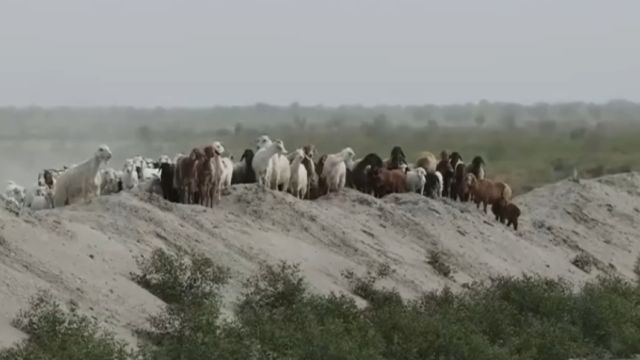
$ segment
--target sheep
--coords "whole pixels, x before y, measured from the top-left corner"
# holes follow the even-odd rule
[[[436,171],[437,172],[432,172],[426,173],[425,178],[426,179],[424,189],[424,195],[433,199],[441,197],[442,191],[442,177],[440,173]]]
[[[424,191],[426,180],[426,176],[427,174],[425,169],[419,167],[412,170],[406,172],[406,187],[409,192],[416,192],[423,196]]]
[[[391,170],[384,168],[378,168],[370,173],[374,187],[375,197],[382,197],[391,193],[402,193],[407,192],[408,188],[407,189],[406,173],[399,169]]]
[[[318,175],[318,188],[316,196],[313,198],[317,198],[321,195],[326,193],[327,186],[325,178],[321,177],[324,169],[324,165],[328,156],[328,154],[323,154],[318,160],[316,164],[315,165],[316,172]]]
[[[273,156],[285,153],[286,150],[282,141],[280,140],[275,140],[268,145],[260,148],[255,154],[252,161],[252,166],[256,176],[258,184],[264,187],[270,187],[271,181],[271,174],[274,169],[274,164],[272,161]]]
[[[372,194],[373,190],[373,187],[370,181],[369,173],[373,170],[380,168],[384,166],[382,159],[378,155],[374,153],[370,153],[363,158],[357,162],[352,173],[353,183],[354,187],[358,190],[364,193],[368,194]]]
[[[38,186],[34,188],[27,192],[25,198],[24,207],[35,211],[39,210],[50,209],[54,207],[53,200],[53,195],[51,189],[46,186]]]
[[[441,198],[443,196],[444,186],[444,177],[441,172],[437,171],[436,170],[435,174],[437,178],[438,182],[438,186],[436,194],[438,198]]]
[[[466,183],[468,184],[469,190],[473,195],[473,199],[478,209],[482,203],[485,214],[487,211],[487,206],[502,201],[508,202],[511,200],[512,192],[511,188],[505,182],[495,182],[485,179],[478,180],[473,174],[467,174],[466,179]]]
[[[396,169],[400,169],[404,167],[403,165],[407,165],[406,157],[403,151],[400,146],[394,146],[391,151],[390,158],[385,161],[385,167],[391,170]]]
[[[213,158],[209,160],[211,164],[212,172],[212,178],[210,192],[209,194],[211,198],[210,201],[212,203],[214,202],[219,203],[221,199],[222,188],[224,184],[223,185],[223,180],[228,172],[229,186],[230,186],[231,175],[233,167],[233,163],[225,163],[222,158],[221,153],[222,155],[223,150],[220,146],[214,154]]]
[[[485,163],[482,157],[481,156],[478,156],[474,157],[471,164],[467,167],[466,171],[469,173],[473,173],[475,177],[479,180],[481,180],[485,178],[485,172],[484,167]]]
[[[5,190],[4,194],[6,199],[9,200],[13,199],[16,204],[20,207],[24,204],[26,195],[26,191],[24,187],[19,185],[13,181],[8,181]]]
[[[319,195],[319,178],[313,159],[316,151],[315,146],[311,145],[305,145],[303,149],[305,156],[302,161],[302,164],[305,168],[307,172],[307,191],[306,189],[307,198],[312,199],[316,199]]]
[[[441,159],[436,166],[436,171],[440,173],[442,177],[442,189],[441,196],[448,197],[451,190],[451,186],[454,174],[454,167],[451,165],[448,152],[443,150],[441,153]]]
[[[138,174],[135,166],[133,160],[129,159],[126,160],[122,170],[123,172],[121,180],[123,190],[130,190],[138,186],[139,182]]]
[[[122,179],[119,173],[115,170],[111,168],[106,168],[99,171],[100,180],[100,195],[107,195],[117,193],[123,189],[123,184]]]
[[[174,186],[178,189],[179,199],[180,203],[191,203],[196,201],[197,190],[196,187],[196,166],[198,161],[202,160],[205,156],[201,149],[195,147],[188,156],[178,156],[176,160],[176,170],[174,173]]]
[[[220,200],[220,193],[223,186],[223,176],[225,176],[225,162],[221,159],[224,148],[221,143],[217,141],[204,147],[204,157],[200,158],[196,163],[196,174],[195,179],[198,187],[199,197],[199,204],[206,206],[213,207],[214,199]],[[228,165],[228,176],[230,184],[232,174],[233,164]]]
[[[221,182],[221,186],[223,190],[230,190],[232,182],[234,166],[233,162],[230,158],[226,157],[222,157],[221,161],[222,167]]]
[[[436,159],[434,155],[430,152],[421,152],[418,156],[415,166],[423,168],[428,173],[432,173],[436,171],[437,160]]]
[[[307,157],[303,149],[299,149],[292,153],[296,154],[295,155],[292,162],[291,167],[291,175],[290,179],[289,190],[296,198],[300,199],[304,199],[308,188],[308,174],[306,168],[302,165],[302,161]]]
[[[518,219],[521,214],[521,211],[518,206],[511,202],[502,200],[492,204],[491,209],[495,216],[497,220],[504,224],[506,219],[507,223],[507,227],[513,225],[514,230],[517,231],[518,229]]]
[[[340,191],[345,187],[346,179],[346,173],[347,167],[346,162],[353,159],[355,153],[349,146],[338,153],[328,155],[324,163],[321,176],[326,183],[326,193]]]
[[[69,168],[65,165],[62,170],[52,169],[45,169],[38,174],[38,180],[37,182],[38,186],[46,186],[52,190],[55,185],[56,178],[61,174]]]
[[[285,152],[274,154],[271,158],[271,163],[268,167],[269,177],[268,176],[269,187],[275,190],[287,191],[290,177],[290,167],[289,160],[284,155]],[[274,142],[266,135],[262,135],[256,139],[256,149],[258,150],[266,148]]]
[[[290,181],[291,173],[290,161],[287,157],[281,154],[277,154],[274,158],[275,163],[274,170],[271,175],[272,187],[279,190],[284,192],[288,191]]]
[[[179,201],[178,189],[174,184],[174,176],[176,168],[176,165],[169,162],[164,162],[160,164],[160,182],[162,190],[162,195],[164,199],[174,203]]]
[[[450,163],[454,171],[453,176],[451,180],[451,187],[449,193],[450,197],[454,200],[460,199],[460,201],[464,202],[468,201],[470,196],[468,186],[466,179],[466,168],[461,156],[458,152],[453,152],[449,158]]]
[[[94,196],[98,196],[100,192],[99,184],[97,182],[97,177],[100,167],[111,159],[112,153],[107,145],[101,145],[95,153],[93,157],[78,165],[69,169],[58,177],[54,190],[54,206],[59,207],[71,204],[79,197],[85,201]]]
[[[252,161],[254,156],[254,152],[250,149],[246,149],[243,153],[241,157],[239,162],[234,165],[232,176],[232,184],[239,184],[252,183],[256,182],[256,176],[252,166]]]

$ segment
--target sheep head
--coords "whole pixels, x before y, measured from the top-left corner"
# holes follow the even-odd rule
[[[251,161],[253,159],[254,155],[254,154],[253,150],[249,149],[246,149],[243,153],[240,159],[240,161],[247,159],[247,161]]]
[[[441,160],[449,160],[449,155],[447,151],[446,150],[442,150],[440,154]]]
[[[258,150],[260,149],[268,146],[271,145],[272,141],[267,135],[262,135],[256,139],[256,150]]]
[[[474,174],[470,173],[468,174],[466,174],[465,181],[467,185],[471,188],[475,188],[477,184],[477,179]]]
[[[103,144],[98,149],[95,154],[95,158],[101,162],[106,162],[110,160],[112,156],[112,154],[108,146]]]
[[[458,152],[454,152],[450,155],[449,160],[450,158],[450,163],[455,167],[456,164],[460,161],[462,161],[462,157]]]
[[[285,149],[283,141],[278,139],[278,140],[273,141],[273,145],[275,145],[276,149],[279,154],[286,154],[287,152],[286,147]]]
[[[426,170],[424,168],[420,167],[419,167],[415,169],[416,172],[420,177],[425,178],[427,174]]]
[[[355,156],[355,152],[349,147],[348,147],[344,149],[340,153],[344,160],[347,161],[352,160]]]
[[[315,154],[316,150],[314,145],[310,144],[303,146],[303,148],[304,152],[308,159],[312,160]]]
[[[223,145],[218,141],[215,141],[212,145],[213,148],[215,153],[218,155],[222,155],[222,152],[223,154],[225,150]]]

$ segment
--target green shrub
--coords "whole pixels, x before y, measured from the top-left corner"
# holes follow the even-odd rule
[[[0,352],[0,360],[29,360],[33,359],[64,360],[84,360],[88,359],[97,360],[125,360],[132,356],[127,350],[124,342],[117,340],[111,332],[101,330],[97,325],[96,321],[80,313],[75,305],[70,306],[69,310],[65,310],[51,295],[45,292],[41,292],[30,300],[30,305],[29,309],[21,311],[13,322],[14,326],[26,333],[29,337],[13,347]]]
[[[131,274],[132,279],[141,286],[168,304],[181,304],[204,300],[213,297],[221,286],[227,284],[229,277],[228,269],[214,264],[212,260],[202,255],[195,255],[190,259],[183,251],[173,255],[161,249],[157,249],[152,252],[150,259],[142,258],[138,259],[139,274]]]

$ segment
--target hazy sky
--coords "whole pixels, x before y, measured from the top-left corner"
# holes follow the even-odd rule
[[[620,97],[640,102],[640,0],[469,0],[465,1],[395,0],[201,0],[0,0],[0,105],[64,105],[207,106],[219,104],[292,103],[337,105],[345,103],[382,104],[440,103],[477,101],[481,99],[524,102],[581,100],[602,101]]]

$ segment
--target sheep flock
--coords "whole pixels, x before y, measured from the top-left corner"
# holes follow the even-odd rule
[[[228,155],[221,142],[215,141],[210,144],[193,148],[190,152],[172,157],[163,155],[153,159],[136,156],[126,159],[120,171],[107,166],[113,154],[107,145],[100,145],[93,155],[80,164],[46,169],[39,172],[35,184],[25,188],[10,180],[1,198],[6,208],[18,214],[25,210],[39,210],[57,208],[76,203],[88,202],[91,198],[137,189],[158,194],[168,201],[185,204],[197,204],[208,207],[214,207],[233,184],[254,184],[260,188],[286,192],[301,200],[314,200],[324,195],[339,192],[348,187],[379,198],[394,193],[414,192],[433,199],[449,198],[463,202],[473,202],[486,213],[489,205],[497,220],[517,229],[520,209],[511,202],[512,192],[508,184],[487,179],[484,159],[477,155],[467,165],[460,153],[441,151],[439,161],[432,152],[422,152],[411,164],[400,146],[392,147],[389,158],[383,159],[373,152],[358,159],[354,150],[348,146],[337,152],[316,157],[316,147],[308,144],[289,153],[283,141],[263,135],[256,139],[254,146],[245,150],[237,163]]]

